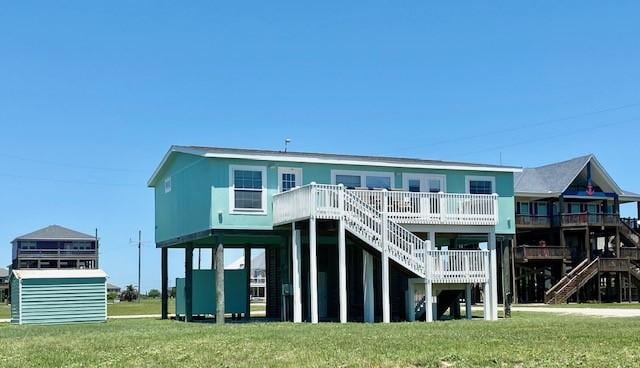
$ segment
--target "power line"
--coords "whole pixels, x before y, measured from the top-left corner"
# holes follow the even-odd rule
[[[546,120],[535,123],[523,124],[519,124],[513,127],[490,131],[480,133],[466,136],[451,138],[433,142],[429,142],[428,146],[431,147],[451,143],[458,143],[462,141],[472,140],[478,138],[517,131],[529,128],[538,127],[551,124],[604,113],[622,110],[636,107],[640,107],[640,102],[637,102],[598,110],[590,111],[573,115]],[[418,148],[418,146],[401,147],[400,150],[408,150]]]

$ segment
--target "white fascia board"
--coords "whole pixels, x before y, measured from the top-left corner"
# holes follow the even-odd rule
[[[269,155],[259,155],[219,153],[205,153],[200,155],[204,157],[219,158],[247,159],[252,160],[271,161],[294,162],[306,163],[329,164],[351,165],[364,166],[390,167],[405,168],[432,169],[464,170],[473,171],[508,172],[514,173],[523,171],[521,168],[479,166],[475,166],[460,164],[420,164],[394,163],[378,161],[365,161],[345,159],[330,159],[296,156],[291,156],[285,157]]]

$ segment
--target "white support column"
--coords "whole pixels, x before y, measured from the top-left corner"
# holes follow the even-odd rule
[[[488,242],[488,247],[490,251],[490,272],[491,270],[490,279],[490,287],[491,291],[490,294],[491,316],[491,320],[498,321],[498,303],[497,280],[497,266],[496,243],[496,238],[495,229],[489,233]]]
[[[382,254],[381,259],[382,263],[381,267],[382,285],[382,305],[383,323],[390,323],[390,316],[391,312],[390,299],[389,270],[389,263],[387,245],[387,231],[386,227],[387,217],[387,192],[383,191],[384,195],[383,200],[383,209],[381,213],[381,232],[382,236],[381,243]]]
[[[318,293],[317,270],[317,249],[316,226],[316,221],[315,217],[311,217],[309,223],[309,235],[310,273],[309,277],[310,297],[311,323],[318,323]]]
[[[346,249],[344,213],[344,188],[341,186],[338,197],[339,207],[341,213],[338,226],[338,245],[339,289],[339,315],[341,323],[347,323],[347,287],[346,264]]]
[[[363,257],[363,278],[364,318],[364,322],[374,322],[375,318],[374,311],[374,288],[373,265],[373,256],[365,250],[362,251]]]
[[[487,282],[483,284],[483,312],[484,320],[489,321],[487,320],[491,320],[490,296],[490,282]]]
[[[472,305],[471,301],[472,295],[472,284],[466,284],[465,287],[465,307],[466,319],[471,320],[472,318]]]
[[[301,246],[300,248],[301,239],[300,230],[296,230],[296,225],[295,221],[292,225],[292,260],[293,306],[293,322],[298,323],[302,322],[301,285]]]
[[[433,290],[432,283],[428,280],[425,284],[425,321],[428,322],[433,322]]]

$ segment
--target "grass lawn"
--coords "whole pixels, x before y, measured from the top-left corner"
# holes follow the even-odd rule
[[[595,308],[628,309],[640,309],[640,303],[636,302],[630,303],[573,303],[565,304],[543,305],[537,304],[533,305],[529,305],[525,304],[514,305],[514,307],[538,307],[543,308],[547,307],[560,308]]]
[[[0,303],[0,319],[5,319],[10,318],[10,309],[9,305],[2,303]]]
[[[89,367],[181,367],[238,366],[257,367],[344,366],[437,367],[445,362],[455,367],[484,366],[511,367],[602,367],[607,366],[636,367],[640,358],[640,319],[612,319],[532,313],[514,313],[514,319],[498,322],[470,321],[455,321],[427,324],[423,322],[384,324],[308,324],[272,323],[228,324],[222,327],[211,324],[153,320],[116,320],[103,324],[52,326],[24,326],[0,325],[0,346],[12,346],[0,355],[0,367],[60,366]]]
[[[161,312],[161,301],[159,297],[155,299],[141,299],[140,303],[136,302],[128,302],[124,301],[117,303],[107,305],[107,312],[108,316],[133,315],[151,315],[155,314],[159,315]],[[170,314],[175,313],[175,299],[170,299],[168,303],[169,312]]]

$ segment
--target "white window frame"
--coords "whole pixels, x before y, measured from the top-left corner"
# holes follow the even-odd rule
[[[492,186],[492,194],[498,193],[497,192],[495,184],[495,177],[493,176],[465,176],[465,189],[466,193],[470,193],[470,182],[473,181],[490,181]]]
[[[267,215],[267,189],[266,185],[267,181],[267,170],[266,166],[240,165],[229,165],[229,213],[232,214],[255,215]],[[261,209],[235,209],[235,193],[234,170],[259,171],[262,173],[261,200]]]
[[[282,174],[295,174],[296,180],[295,186],[297,187],[302,186],[303,181],[302,172],[302,168],[296,167],[278,167],[278,180],[277,189],[278,193],[282,192]]]
[[[367,171],[349,170],[331,170],[331,183],[336,186],[336,175],[344,175],[359,176],[361,181],[361,187],[366,187],[366,176],[373,176],[388,177],[390,180],[390,189],[394,188],[394,173],[390,172]]]
[[[441,183],[441,189],[440,193],[447,193],[446,180],[446,175],[438,174],[409,173],[402,173],[403,181],[403,190],[408,191],[409,189],[409,180],[416,180],[416,179],[420,181],[420,192],[429,192],[428,181],[431,179],[438,179]]]
[[[168,193],[171,192],[172,188],[172,179],[170,175],[169,177],[165,178],[164,183],[164,193]]]

